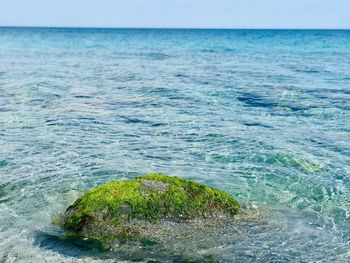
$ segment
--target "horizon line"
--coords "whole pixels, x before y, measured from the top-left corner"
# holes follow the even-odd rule
[[[32,25],[28,26],[18,25],[0,25],[0,28],[16,28],[51,29],[148,29],[152,30],[152,29],[175,30],[333,30],[346,31],[350,30],[350,26],[349,28],[287,28],[289,27],[283,28],[263,27],[259,28],[249,27],[127,27],[97,26],[42,26]]]

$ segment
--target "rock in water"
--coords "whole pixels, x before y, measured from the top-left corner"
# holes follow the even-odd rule
[[[170,237],[172,229],[176,229],[176,236],[185,235],[181,231],[187,232],[191,229],[197,229],[190,225],[194,222],[204,221],[209,219],[216,222],[231,218],[238,212],[239,204],[232,196],[220,190],[176,177],[171,177],[160,174],[149,174],[127,181],[112,181],[91,190],[86,193],[67,209],[61,220],[61,225],[66,229],[80,236],[99,240],[124,239],[152,240],[156,241],[165,236]]]

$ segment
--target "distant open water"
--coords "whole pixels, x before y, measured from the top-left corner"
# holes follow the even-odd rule
[[[0,28],[0,262],[68,262],[131,261],[157,259],[166,262],[183,262],[189,260],[212,262],[350,262],[350,31],[198,30],[56,29]],[[123,247],[120,254],[112,255],[78,242],[65,242],[60,239],[62,232],[52,224],[52,219],[88,189],[113,179],[126,179],[150,172],[159,172],[194,180],[226,191],[235,196],[249,213],[262,215],[254,219],[242,219],[211,236],[181,244],[167,244],[162,248]]]

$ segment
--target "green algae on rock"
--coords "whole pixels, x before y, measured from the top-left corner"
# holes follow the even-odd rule
[[[77,200],[66,211],[61,220],[61,225],[66,229],[71,231],[76,234],[86,237],[99,239],[110,238],[139,237],[145,238],[154,237],[154,232],[161,231],[159,227],[161,221],[180,223],[197,219],[214,219],[217,221],[224,219],[231,218],[238,212],[239,206],[238,202],[230,195],[223,191],[187,180],[176,177],[171,177],[161,174],[149,174],[127,181],[113,181],[100,186],[89,191]]]

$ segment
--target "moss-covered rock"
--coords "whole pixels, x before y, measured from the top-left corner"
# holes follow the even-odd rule
[[[169,227],[169,222],[175,224],[179,224],[196,219],[223,219],[232,218],[238,211],[239,205],[235,199],[230,195],[220,190],[176,177],[171,177],[160,174],[151,174],[139,177],[134,180],[124,181],[113,181],[100,186],[89,191],[77,200],[66,211],[61,220],[61,224],[65,229],[69,230],[78,235],[97,239],[112,238],[128,238],[137,237],[146,238],[154,237],[154,234],[163,231],[159,225]]]

